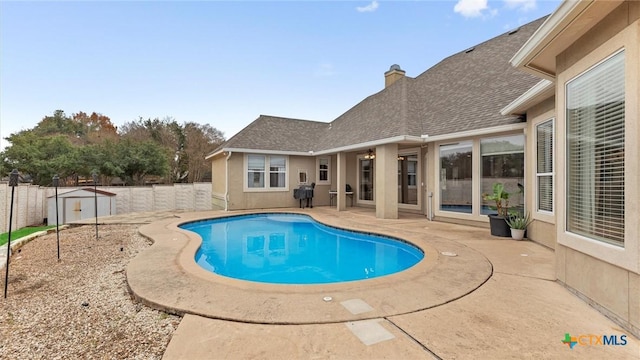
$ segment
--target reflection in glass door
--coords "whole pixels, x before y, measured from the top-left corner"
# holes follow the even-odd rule
[[[473,145],[471,141],[463,141],[463,142],[452,144],[440,145],[440,178],[439,182],[440,188],[440,210],[472,214],[472,168]]]
[[[510,193],[508,205],[510,209],[524,212],[524,144],[525,140],[523,134],[517,134],[493,138],[481,139],[480,144],[482,164],[482,176],[481,180],[482,194],[491,193],[495,183],[502,183],[504,186],[504,190]],[[494,202],[483,200],[481,210],[481,214],[492,214],[497,212],[492,206]]]
[[[418,204],[417,181],[417,172],[418,162],[417,153],[411,154],[404,154],[398,157],[398,202],[401,204],[407,204],[416,205]]]
[[[359,159],[359,192],[358,196],[359,200],[372,201],[374,200],[373,196],[374,186],[374,171],[373,173],[374,164],[373,159]]]

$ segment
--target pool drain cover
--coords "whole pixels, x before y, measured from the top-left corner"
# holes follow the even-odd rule
[[[368,320],[349,322],[345,324],[348,329],[351,330],[354,335],[356,335],[361,342],[368,346],[384,341],[393,339],[396,337],[387,330],[381,325],[380,326],[381,319],[371,319],[373,320]]]
[[[355,315],[358,314],[369,312],[374,310],[371,306],[364,301],[360,299],[349,299],[351,300],[342,301],[340,304],[344,306],[348,311]]]

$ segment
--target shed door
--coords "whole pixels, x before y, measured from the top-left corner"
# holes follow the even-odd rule
[[[64,224],[72,221],[82,220],[82,206],[80,198],[65,198],[64,201],[65,216],[64,217]]]
[[[68,198],[64,200],[65,217],[64,219],[65,223],[94,217],[95,209],[94,198]]]

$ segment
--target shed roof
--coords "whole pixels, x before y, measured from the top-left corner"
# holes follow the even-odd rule
[[[83,192],[92,197],[96,195],[101,195],[105,196],[110,197],[116,196],[117,194],[110,192],[87,187],[73,190],[58,194],[58,197],[83,197]],[[47,197],[50,198],[55,197],[55,195],[49,196]]]

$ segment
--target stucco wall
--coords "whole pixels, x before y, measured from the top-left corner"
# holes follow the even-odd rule
[[[299,206],[299,202],[293,196],[293,190],[299,186],[298,177],[298,170],[307,170],[308,184],[315,182],[316,176],[316,162],[315,157],[291,156],[288,157],[288,187],[281,190],[259,191],[245,191],[245,154],[234,154],[230,159],[228,164],[229,174],[229,210],[293,207]],[[314,205],[321,205],[322,201],[320,196],[317,203],[314,197]],[[327,201],[326,205],[328,205],[328,194]]]
[[[432,143],[428,143],[426,147],[422,148],[423,170],[423,181],[425,185],[423,207],[424,214],[428,217],[433,217],[435,214],[435,207],[436,207],[434,194],[437,189],[435,187],[436,182],[435,180],[438,163],[436,161],[434,156],[430,156],[435,152],[435,145]],[[428,197],[430,193],[432,196]]]
[[[211,199],[213,208],[218,209],[225,209],[225,205],[226,183],[227,182],[226,169],[227,157],[223,155],[213,159],[211,166],[212,166],[212,190]],[[236,154],[237,157],[242,155]]]
[[[234,153],[229,160],[228,166],[229,176],[229,197],[228,210],[234,210],[291,207],[299,207],[299,202],[293,198],[293,190],[299,186],[298,177],[299,171],[306,171],[309,185],[317,180],[317,168],[316,157],[298,156],[288,156],[288,188],[283,190],[269,191],[246,191],[244,182],[245,170],[245,155],[240,153]],[[337,190],[337,157],[332,154],[330,168],[331,184],[316,184],[313,201],[314,206],[330,206],[329,190]],[[354,191],[353,200],[353,206],[358,206],[357,171],[357,153],[346,153],[347,165],[346,183],[350,185]],[[218,174],[214,173],[214,183],[218,181]],[[351,206],[351,198],[347,198],[347,207]],[[212,163],[212,167],[218,166]]]
[[[633,23],[640,19],[640,1],[626,1],[613,11],[600,22],[558,56],[556,60],[556,71],[559,75],[577,62],[589,56],[590,53],[607,42],[615,35],[628,28]]]
[[[556,248],[556,269],[558,280],[566,285],[575,293],[607,316],[638,337],[640,336],[640,275],[608,263],[565,246],[558,244]]]
[[[333,155],[329,156],[330,160],[330,184],[316,184],[314,195],[314,205],[321,206],[325,206],[329,205],[330,201],[329,196],[329,191],[333,190],[337,190],[337,157]],[[317,182],[317,166],[314,164],[314,176],[310,179]],[[314,162],[317,160],[314,157]]]

